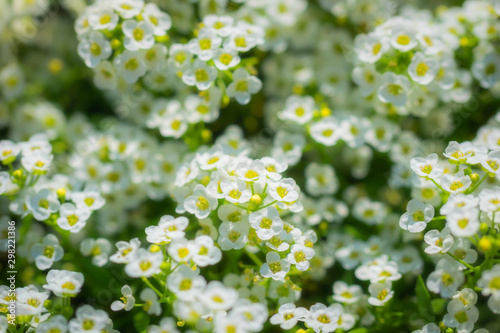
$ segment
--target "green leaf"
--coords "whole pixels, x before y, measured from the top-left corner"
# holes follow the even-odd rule
[[[146,332],[147,329],[149,325],[149,317],[145,312],[141,311],[135,314],[133,319],[134,325],[137,331],[141,333]]]
[[[426,319],[431,322],[434,318],[431,311],[431,296],[420,274],[417,279],[416,291],[418,310],[419,314],[424,318],[422,319]]]

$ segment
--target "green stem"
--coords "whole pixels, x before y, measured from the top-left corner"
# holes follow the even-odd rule
[[[429,178],[441,191],[446,192],[448,191],[446,191],[433,179]]]
[[[144,283],[156,293],[157,293],[158,296],[161,297],[164,295],[155,287],[153,285],[146,277],[143,277],[141,278]]]
[[[264,263],[253,253],[248,251],[246,252],[247,254],[254,263],[260,268],[260,266]]]
[[[488,176],[487,172],[480,181],[467,191],[467,193],[471,193],[475,191],[474,190],[478,188],[486,178]]]
[[[463,265],[469,269],[475,270],[474,269],[476,268],[474,267],[460,259],[453,254],[449,252],[446,252],[448,255]]]

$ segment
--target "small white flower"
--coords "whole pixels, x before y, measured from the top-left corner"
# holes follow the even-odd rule
[[[49,189],[45,188],[35,193],[30,194],[26,197],[26,201],[25,203],[30,212],[32,213],[34,218],[40,221],[43,221],[49,218],[51,214],[57,212],[61,206],[56,194]]]
[[[143,11],[141,15],[146,23],[151,27],[155,36],[164,36],[171,27],[172,23],[171,19],[169,15],[161,11],[156,4],[152,3],[147,3],[144,7]]]
[[[439,68],[438,62],[435,58],[427,57],[421,52],[417,52],[413,57],[411,62],[408,68],[408,72],[412,80],[422,85],[428,85],[436,76],[438,72]]]
[[[285,303],[280,306],[277,313],[270,318],[270,323],[274,325],[280,325],[281,329],[286,330],[291,329],[297,325],[298,321],[304,321],[308,314],[308,310],[302,307],[297,307],[292,303]]]
[[[92,306],[88,305],[83,305],[77,309],[75,314],[76,316],[75,318],[70,320],[68,326],[69,332],[87,332],[96,333],[100,332],[105,329],[107,325],[109,320],[109,316],[105,311],[101,310],[95,310]]]
[[[236,66],[240,63],[241,59],[238,54],[237,50],[233,48],[226,47],[217,49],[214,53],[214,63],[217,69],[222,70],[227,70]]]
[[[260,268],[260,273],[263,277],[270,278],[274,280],[284,280],[286,274],[290,269],[290,262],[285,259],[281,259],[279,254],[276,252],[268,252],[266,255],[266,263],[262,264]]]
[[[146,73],[146,66],[142,58],[142,54],[138,51],[132,51],[126,50],[114,59],[114,66],[117,71],[123,78],[127,83],[133,83],[135,82]]]
[[[43,287],[44,289],[52,291],[56,296],[63,297],[75,297],[81,290],[82,286],[84,282],[84,276],[82,273],[69,271],[65,270],[53,270],[55,269],[49,271],[46,277],[47,283]]]
[[[92,256],[92,263],[97,266],[100,267],[104,266],[108,261],[108,258],[111,251],[111,243],[106,238],[92,239],[88,238],[83,240],[80,244],[80,249],[81,253],[85,256]]]
[[[221,44],[222,40],[216,33],[214,29],[208,28],[202,28],[199,32],[197,38],[192,39],[188,44],[188,48],[190,52],[198,56],[199,59],[205,61],[212,59],[216,50]]]
[[[299,271],[305,271],[309,268],[310,264],[308,260],[312,259],[315,253],[314,249],[298,244],[294,244],[291,248],[289,253],[287,257],[288,261],[292,264],[294,264]]]
[[[453,236],[460,237],[469,237],[473,236],[478,231],[480,226],[479,217],[479,213],[477,209],[470,209],[468,210],[454,211],[446,216],[446,223],[451,232]]]
[[[370,296],[368,299],[369,303],[374,306],[383,306],[388,301],[394,297],[394,291],[390,289],[392,288],[392,283],[388,281],[384,282],[379,282],[370,284],[369,289]]]
[[[149,315],[153,315],[157,316],[161,315],[162,309],[161,305],[158,300],[158,296],[157,295],[152,289],[147,288],[143,290],[142,291],[139,297],[144,303],[143,308]]]
[[[245,105],[249,103],[251,96],[259,91],[262,87],[262,82],[255,76],[250,75],[244,68],[238,68],[233,74],[233,81],[227,88],[226,94],[230,97],[234,97],[239,104]]]
[[[198,90],[206,90],[210,87],[217,76],[217,69],[213,67],[208,65],[204,62],[198,59],[196,59],[189,69],[188,69],[183,73],[182,78],[183,82],[187,85],[192,86],[196,86]]]
[[[462,170],[454,175],[448,174],[444,174],[441,179],[440,185],[441,185],[443,189],[450,193],[457,194],[466,191],[472,184],[470,177],[465,175]]]
[[[59,244],[59,242],[56,236],[51,234],[47,234],[44,238],[42,243],[38,243],[33,245],[31,249],[31,254],[35,261],[37,268],[41,270],[45,270],[50,268],[54,262],[61,260],[64,254],[64,250]]]
[[[449,228],[445,227],[441,232],[438,230],[434,229],[427,232],[424,237],[424,241],[428,244],[424,251],[428,254],[446,253],[453,245],[454,241],[452,236],[451,236]]]
[[[315,303],[309,310],[309,315],[307,316],[305,321],[307,326],[311,328],[316,332],[334,332],[338,328],[340,316],[340,312],[338,308],[327,307],[323,304],[319,303]]]
[[[121,288],[121,292],[123,296],[123,297],[120,298],[121,300],[114,301],[111,305],[111,310],[115,311],[126,310],[124,311],[129,311],[133,309],[135,304],[135,299],[133,296],[132,290],[129,285],[125,285]]]
[[[386,72],[382,77],[382,84],[378,90],[378,98],[382,101],[386,103],[390,103],[397,107],[405,106],[407,102],[408,97],[408,93],[411,87],[411,84],[407,77],[390,72]]]
[[[418,157],[411,159],[410,164],[412,169],[418,176],[423,177],[427,177],[433,179],[440,177],[444,172],[444,168],[439,164],[439,160],[437,154],[429,154],[426,158],[422,158]]]
[[[105,38],[103,34],[97,31],[94,31],[90,34],[88,39],[84,39],[79,43],[78,48],[78,53],[88,67],[93,68],[100,64],[104,60],[108,59],[110,57],[112,50],[111,45]]]
[[[142,248],[140,248],[135,251],[134,255],[126,265],[125,268],[125,273],[131,277],[135,278],[142,277],[149,277],[157,273],[158,273],[160,265],[163,261],[163,256],[161,252],[151,252]]]
[[[284,226],[283,222],[280,217],[278,210],[274,207],[271,206],[264,209],[262,209],[256,212],[252,212],[249,216],[249,221],[251,225],[256,231],[258,237],[262,240],[268,240],[282,231]]]
[[[139,21],[133,20],[127,20],[122,23],[122,29],[124,36],[124,46],[127,50],[134,51],[141,49],[150,49],[155,43],[153,34],[153,30],[150,25],[145,22],[147,21]]]
[[[448,259],[441,259],[436,266],[436,270],[431,273],[427,279],[427,286],[429,290],[440,295],[445,298],[451,297],[462,284],[464,281],[464,274],[460,270],[458,266],[455,262]]]
[[[77,233],[85,226],[87,221],[91,214],[91,211],[85,206],[81,206],[77,207],[72,203],[63,203],[60,208],[60,216],[57,220],[58,226],[64,230],[67,230],[73,233]]]
[[[204,235],[199,235],[194,240],[194,246],[196,249],[192,258],[192,260],[197,266],[201,267],[205,267],[209,265],[214,265],[220,261],[222,257],[222,254],[220,249],[214,245],[214,241],[210,236]]]
[[[244,247],[247,242],[248,238],[247,238],[249,231],[249,224],[246,222],[223,222],[219,228],[219,234],[218,243],[222,250],[225,251],[233,249],[240,249]]]
[[[225,286],[219,281],[211,281],[206,287],[202,297],[200,296],[202,303],[206,305],[208,309],[217,311],[222,310],[227,310],[235,304],[238,299],[238,294],[236,290]]]
[[[184,204],[185,209],[190,213],[195,215],[198,219],[202,219],[208,217],[211,211],[216,209],[218,205],[217,199],[211,196],[203,185],[199,184],[195,186],[192,195],[186,198]]]
[[[271,197],[275,200],[279,202],[291,202],[295,201],[299,198],[299,194],[297,190],[297,186],[295,182],[292,178],[284,178],[276,182],[270,181],[268,183],[268,190]]]
[[[413,233],[417,233],[423,231],[428,223],[433,219],[434,215],[434,208],[432,205],[423,203],[423,202],[416,199],[411,199],[407,206],[407,212],[402,215],[399,222],[400,227],[404,230],[407,230]]]
[[[187,218],[182,216],[175,218],[169,215],[161,216],[158,226],[150,226],[145,229],[147,236],[147,241],[154,244],[166,244],[170,242],[175,239],[179,239],[184,238],[185,234],[184,230],[188,227],[189,221]]]

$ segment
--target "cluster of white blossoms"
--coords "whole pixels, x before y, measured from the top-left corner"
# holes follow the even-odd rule
[[[358,35],[353,43],[357,61],[351,77],[359,87],[362,95],[372,100],[377,111],[390,114],[425,116],[436,107],[439,101],[465,103],[472,97],[472,78],[477,79],[483,88],[491,88],[500,78],[500,55],[495,49],[494,44],[498,37],[498,14],[490,3],[478,1],[466,1],[463,6],[445,9],[435,19],[430,12],[409,10],[388,20],[369,33]],[[460,57],[465,52],[473,53],[473,63],[468,68]]]
[[[7,280],[0,287],[0,332],[59,332],[236,333],[282,331],[297,333],[353,332],[482,333],[497,332],[500,298],[500,114],[497,109],[500,94],[499,1],[465,0],[450,8],[429,3],[422,9],[389,0],[168,0],[98,0],[92,1],[0,0],[0,134],[0,257],[9,260],[1,270],[16,267],[17,283]],[[16,319],[12,319],[12,304],[16,305]]]
[[[300,189],[292,178],[285,178],[281,175],[288,167],[287,162],[270,157],[264,157],[260,159],[252,159],[247,155],[251,152],[243,144],[239,144],[238,139],[231,131],[227,137],[222,136],[217,144],[210,148],[202,147],[194,154],[190,154],[179,168],[176,177],[174,195],[178,203],[176,213],[190,213],[200,220],[200,226],[212,234],[223,251],[245,249],[250,254],[261,252],[265,255],[265,262],[260,265],[260,272],[263,277],[282,281],[293,265],[298,271],[306,271],[309,267],[309,261],[314,255],[313,245],[317,239],[316,233],[305,226],[301,228],[283,218],[290,213],[299,213],[304,210],[304,205],[300,199]],[[329,182],[328,176],[317,174],[325,183]],[[252,259],[259,263],[260,259],[252,255]],[[325,193],[334,193],[327,188]]]
[[[31,214],[34,219],[73,233],[77,233],[84,228],[93,211],[100,209],[104,204],[104,200],[101,196],[99,191],[93,184],[86,182],[77,182],[64,174],[53,174],[49,176],[48,173],[53,161],[52,146],[45,134],[38,134],[31,137],[26,141],[16,143],[9,140],[0,140],[0,161],[2,165],[8,166],[10,170],[0,172],[0,194],[7,196],[12,200],[9,207],[11,213],[23,218]]]
[[[451,299],[447,306],[447,311],[442,320],[446,327],[455,328],[460,332],[472,332],[480,314],[475,306],[478,297],[476,291],[489,298],[488,307],[495,314],[500,313],[500,284],[499,265],[494,265],[499,244],[495,236],[498,232],[499,219],[497,214],[500,210],[500,188],[497,184],[500,173],[500,129],[497,115],[488,125],[481,128],[474,140],[459,143],[455,141],[450,142],[443,155],[446,159],[440,159],[437,154],[431,154],[424,158],[418,157],[411,159],[411,169],[418,177],[412,178],[413,186],[420,189],[412,192],[413,199],[407,204],[407,212],[402,215],[398,226],[414,235],[413,239],[422,239],[423,233],[424,252],[434,260],[435,268],[426,279],[427,289],[445,299]],[[425,326],[422,332],[441,332],[436,324],[432,323]],[[484,255],[484,261],[478,265],[479,254]]]

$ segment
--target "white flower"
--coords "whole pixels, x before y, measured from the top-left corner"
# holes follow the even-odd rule
[[[433,179],[440,177],[444,172],[444,168],[439,164],[439,160],[437,154],[431,154],[424,158],[417,157],[411,159],[410,164],[411,167],[414,172],[421,177],[427,177]]]
[[[113,9],[107,6],[99,6],[98,10],[93,11],[89,12],[88,23],[94,30],[106,30],[111,31],[115,28],[118,23],[119,19],[119,15],[114,12]]]
[[[147,3],[144,7],[143,11],[141,15],[146,23],[151,27],[155,36],[164,36],[171,27],[172,23],[171,19],[169,15],[161,11],[156,4],[152,3]]]
[[[79,332],[98,333],[104,330],[108,324],[109,318],[108,314],[102,310],[95,310],[92,306],[88,305],[83,305],[77,309],[75,315],[77,317],[69,321],[68,328],[70,332]]]
[[[448,174],[444,174],[441,179],[440,184],[444,190],[450,193],[457,194],[465,191],[471,186],[472,182],[469,176],[465,175],[462,170],[454,175]]]
[[[479,80],[480,83],[483,88],[490,88],[500,80],[500,57],[497,52],[490,52],[481,58],[476,60],[472,65],[471,71],[475,78]]]
[[[426,324],[421,330],[416,330],[411,333],[441,333],[441,330],[437,324],[433,323],[428,323],[430,324]]]
[[[443,318],[443,323],[448,327],[456,328],[458,332],[470,332],[473,330],[474,324],[479,318],[479,313],[478,309],[474,306],[464,306],[461,300],[457,299],[453,299],[447,306],[447,314]]]
[[[175,239],[179,239],[184,238],[185,234],[184,230],[188,227],[189,221],[187,218],[182,216],[175,218],[169,215],[161,216],[158,226],[150,226],[145,229],[147,236],[147,241],[154,244],[165,244],[170,242]]]
[[[308,316],[307,316],[305,321],[307,326],[313,329],[316,333],[323,332],[334,332],[338,328],[338,324],[340,317],[340,313],[339,309],[326,306],[320,303],[316,303],[310,307]]]
[[[194,243],[183,238],[175,240],[171,243],[167,250],[169,255],[174,261],[179,262],[188,262],[196,253],[197,248]]]
[[[87,221],[91,214],[91,211],[85,206],[81,206],[77,207],[72,203],[63,203],[60,208],[60,216],[57,220],[58,226],[64,230],[67,230],[73,233],[77,233],[85,226]]]
[[[118,83],[117,75],[113,66],[109,61],[101,61],[94,69],[95,75],[93,80],[95,85],[100,89],[111,89],[109,90],[115,89]]]
[[[144,1],[142,0],[114,0],[111,4],[114,9],[125,19],[129,19],[134,17],[135,16],[139,15],[144,6]]]
[[[211,196],[203,185],[199,184],[195,186],[192,196],[187,197],[184,203],[184,206],[187,211],[195,215],[198,219],[202,219],[208,217],[211,211],[216,209],[218,205],[217,199]]]
[[[376,70],[374,65],[370,64],[363,67],[354,67],[352,74],[352,80],[360,87],[360,91],[362,96],[366,97],[372,94],[376,89],[379,85],[380,78],[380,74]]]
[[[306,271],[310,265],[308,260],[312,259],[316,252],[311,248],[299,244],[295,244],[291,246],[290,252],[287,256],[287,260],[292,264],[296,265],[296,268],[300,271]]]
[[[249,103],[252,94],[257,93],[262,87],[262,82],[255,76],[250,75],[244,68],[238,68],[233,74],[233,81],[227,88],[226,94],[230,97],[234,97],[240,104],[244,105]]]
[[[138,238],[135,238],[129,241],[131,242],[119,241],[116,244],[118,252],[110,256],[109,260],[115,263],[128,263],[135,255],[135,253],[140,246],[140,242]]]
[[[198,59],[196,59],[189,69],[188,69],[183,73],[182,78],[183,82],[187,85],[192,86],[196,86],[198,90],[206,90],[210,87],[217,76],[217,69]]]
[[[477,209],[471,209],[467,210],[453,211],[446,216],[446,223],[451,232],[453,236],[460,237],[470,237],[474,235],[479,229],[480,224],[479,219],[479,213]]]
[[[81,290],[82,286],[84,282],[84,276],[82,273],[69,271],[65,270],[53,270],[55,269],[49,271],[46,277],[47,284],[43,285],[44,289],[52,291],[56,296],[63,297],[75,297]]]
[[[142,248],[140,248],[135,251],[134,255],[126,265],[125,268],[125,273],[131,277],[135,278],[140,277],[149,277],[154,274],[158,273],[160,265],[163,261],[163,256],[161,252],[151,252]]]
[[[280,217],[278,210],[274,207],[271,206],[264,209],[262,209],[256,212],[252,212],[249,216],[249,221],[251,225],[256,231],[258,237],[262,240],[268,240],[282,231],[284,226],[283,222]]]
[[[204,235],[199,235],[194,240],[194,246],[196,249],[192,257],[192,261],[199,267],[204,267],[210,265],[214,265],[220,261],[222,257],[222,254],[220,249],[214,245],[214,241],[210,236]]]
[[[458,164],[465,163],[475,164],[479,163],[476,155],[481,156],[489,151],[486,146],[480,145],[476,145],[470,142],[465,142],[459,143],[455,141],[451,141],[445,150],[446,151],[442,154],[450,160],[450,163]]]
[[[293,328],[297,325],[298,321],[304,321],[308,314],[308,310],[302,307],[297,307],[292,303],[285,303],[280,306],[277,313],[270,318],[270,323],[274,325],[280,325],[281,329],[285,330],[289,330]]]
[[[147,288],[143,289],[139,297],[144,302],[143,309],[148,313],[146,314],[159,316],[161,314],[162,310],[161,304],[159,303],[157,294],[151,289]]]
[[[135,304],[135,299],[133,296],[132,290],[129,285],[125,285],[121,288],[121,292],[123,296],[123,297],[120,298],[121,300],[114,301],[111,305],[111,310],[115,311],[126,310],[124,311],[129,311],[133,309]]]
[[[219,234],[218,243],[220,247],[223,251],[234,249],[240,249],[244,247],[247,242],[248,238],[247,238],[249,231],[249,224],[246,222],[223,222],[219,228]]]
[[[180,333],[180,332],[177,328],[177,324],[174,320],[173,318],[168,317],[164,318],[160,321],[159,326],[157,325],[150,325],[148,328],[148,333],[166,333],[164,332],[173,333]]]
[[[403,52],[406,52],[412,49],[418,45],[415,30],[411,27],[402,23],[393,26],[390,41],[391,45],[396,49]]]
[[[36,329],[36,332],[43,333],[50,333],[54,332],[65,333],[67,332],[67,322],[66,318],[62,315],[53,315],[46,321],[40,323]]]
[[[198,296],[202,294],[204,289],[206,285],[206,281],[204,277],[199,275],[201,270],[197,269],[193,269],[187,265],[181,265],[179,269],[168,275],[167,280],[167,285],[169,290],[175,294],[178,299],[185,301],[191,301],[195,300]]]
[[[63,248],[59,244],[59,242],[56,236],[52,234],[47,234],[44,238],[42,243],[38,243],[33,245],[31,249],[31,255],[35,260],[36,265],[38,269],[43,270],[49,269],[54,263],[62,259],[64,252]]]
[[[19,96],[22,92],[25,85],[25,79],[20,67],[16,64],[10,64],[3,68],[0,72],[0,84],[2,94],[5,98],[9,100]]]
[[[464,281],[464,274],[460,271],[459,267],[455,262],[450,259],[441,259],[436,266],[436,270],[429,275],[427,279],[427,286],[429,290],[440,295],[445,298],[451,297],[462,284]]]
[[[441,215],[446,215],[450,214],[454,212],[469,210],[475,208],[479,206],[479,198],[477,198],[472,195],[466,195],[462,193],[457,194],[453,194],[449,196],[447,203],[441,207],[440,211]]]
[[[481,162],[481,165],[484,170],[491,176],[496,175],[500,175],[500,150],[494,150],[496,151],[489,152],[484,158]]]
[[[363,293],[361,287],[358,285],[349,285],[343,281],[336,281],[333,285],[333,299],[338,302],[346,304],[353,304],[359,301]]]
[[[293,165],[297,164],[300,159],[302,155],[302,151],[306,143],[303,134],[294,134],[283,131],[278,131],[274,138],[273,147],[271,153],[273,159],[289,165]],[[311,134],[315,132],[311,130]]]
[[[235,304],[238,299],[238,294],[236,290],[225,286],[219,281],[211,281],[206,287],[203,296],[199,297],[201,301],[208,309],[217,311],[222,310],[227,310]]]
[[[290,262],[286,259],[281,259],[279,254],[276,252],[268,252],[266,255],[266,263],[262,264],[260,268],[260,273],[263,277],[270,278],[277,280],[284,280],[286,274],[290,269]]]
[[[366,34],[361,34],[356,37],[354,41],[354,47],[355,53],[359,59],[363,62],[374,63],[379,60],[384,53],[390,49],[390,47],[388,39],[375,33]]]
[[[45,188],[37,192],[27,195],[25,204],[31,213],[32,213],[34,218],[40,221],[43,221],[49,218],[51,214],[57,212],[61,206],[56,194],[49,189]]]
[[[304,124],[308,122],[312,119],[315,104],[314,103],[314,99],[310,96],[303,96],[293,95],[288,97],[284,110],[280,114],[281,118],[295,122],[299,124]]]
[[[453,245],[454,240],[450,233],[449,227],[445,227],[441,232],[438,230],[434,229],[427,232],[424,237],[424,241],[428,244],[424,251],[428,254],[446,253]]]
[[[233,17],[229,16],[206,15],[203,19],[203,22],[205,26],[210,28],[214,30],[218,35],[222,37],[226,37],[231,34],[234,20]]]
[[[492,213],[500,210],[500,191],[499,187],[494,189],[483,189],[479,194],[479,204],[481,211],[484,211]]]
[[[436,76],[438,72],[439,68],[438,62],[435,58],[427,57],[421,52],[417,52],[413,57],[411,62],[408,68],[408,72],[412,80],[422,85],[426,85],[430,83]]]
[[[88,67],[93,68],[100,64],[102,60],[106,60],[110,57],[112,50],[111,45],[105,38],[103,34],[97,31],[94,31],[90,34],[88,39],[84,39],[79,43],[78,48],[78,53]]]
[[[123,78],[127,83],[133,83],[135,82],[146,73],[146,66],[142,58],[142,52],[126,50],[116,57],[113,62],[116,70]]]
[[[402,215],[399,222],[400,227],[404,230],[407,230],[413,233],[417,233],[423,231],[428,223],[433,219],[434,215],[434,208],[432,205],[423,203],[423,202],[416,199],[411,199],[407,206],[407,212]]]
[[[153,30],[150,25],[143,21],[139,22],[135,20],[127,20],[122,23],[122,29],[124,36],[124,46],[127,50],[134,51],[141,49],[150,49],[155,43],[153,34]]]
[[[0,160],[2,164],[7,165],[13,162],[16,158],[20,152],[21,148],[20,145],[17,144],[9,140],[0,140]]]
[[[292,178],[283,178],[276,182],[270,181],[268,183],[268,187],[269,195],[275,200],[279,202],[287,202],[287,203],[295,201],[299,198],[299,194],[297,190],[297,186],[295,182]]]
[[[101,195],[98,186],[86,186],[84,190],[80,192],[71,192],[71,200],[78,206],[85,206],[92,211],[98,210],[103,207],[105,203],[105,199]]]
[[[314,196],[327,195],[333,194],[337,191],[338,187],[338,180],[335,174],[335,172],[332,166],[328,164],[321,165],[317,163],[312,163],[307,166],[305,171],[306,181],[306,189],[308,193]]]
[[[211,59],[214,55],[216,49],[218,49],[221,44],[222,40],[216,33],[214,29],[208,28],[202,28],[199,32],[197,38],[192,39],[188,44],[188,48],[190,52],[198,56],[199,60],[207,61]]]
[[[111,251],[111,244],[108,239],[103,238],[95,239],[88,238],[83,240],[80,244],[80,249],[81,253],[85,256],[92,256],[92,263],[97,266],[100,267],[104,266],[108,261],[108,258]]]
[[[22,165],[28,172],[32,172],[36,175],[41,175],[46,174],[50,167],[53,159],[53,155],[45,152],[41,150],[35,150],[28,153],[23,153],[21,160]]]
[[[374,306],[382,306],[393,297],[394,293],[392,289],[392,283],[388,281],[384,282],[379,282],[370,284],[369,289],[370,296],[368,299],[369,303]]]
[[[225,48],[220,48],[215,51],[213,56],[215,65],[217,69],[222,70],[227,70],[236,66],[240,63],[241,60],[236,49],[228,47],[223,47]]]
[[[386,103],[390,103],[397,107],[402,107],[407,103],[408,93],[411,87],[411,84],[407,77],[390,72],[386,72],[382,77],[382,84],[378,90],[378,98],[382,101]]]

